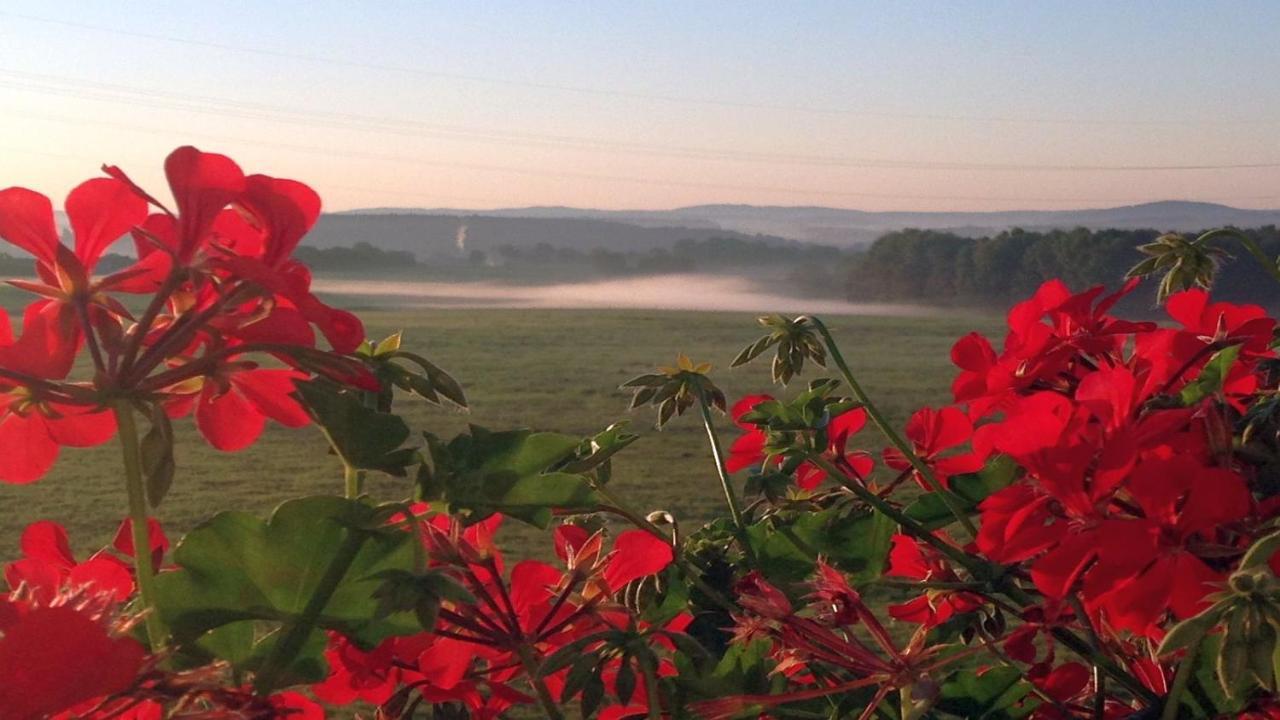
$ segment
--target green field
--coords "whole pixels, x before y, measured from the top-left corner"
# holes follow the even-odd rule
[[[425,354],[464,383],[473,409],[465,415],[406,397],[398,407],[413,428],[450,436],[470,422],[496,429],[523,427],[587,434],[626,418],[643,437],[616,460],[614,488],[639,507],[669,509],[685,522],[703,520],[717,511],[722,498],[696,417],[677,418],[661,433],[653,429],[652,411],[626,412],[629,397],[618,384],[659,364],[670,364],[678,351],[715,364],[714,377],[732,401],[743,394],[770,390],[766,361],[729,371],[727,363],[758,331],[749,314],[578,310],[451,310],[362,312],[371,336],[380,337],[403,327],[406,347]],[[341,471],[316,429],[288,430],[272,425],[256,446],[237,454],[223,454],[205,445],[190,421],[178,422],[178,476],[158,514],[173,536],[220,509],[265,511],[292,495],[342,492]],[[955,339],[969,330],[994,331],[997,323],[992,316],[948,314],[910,318],[849,317],[828,319],[857,374],[891,417],[901,423],[915,406],[948,401],[952,374],[948,350]],[[20,530],[31,521],[47,517],[67,525],[76,551],[85,553],[108,542],[126,507],[117,444],[86,450],[66,449],[51,474],[29,486],[0,485],[0,503],[6,510],[0,522],[0,557],[15,556]],[[372,482],[370,490],[383,498],[404,497],[409,484],[388,478]],[[540,552],[522,541],[537,537],[512,527],[505,540],[517,552]],[[856,440],[865,447],[879,448],[879,439],[870,428]],[[720,425],[726,444],[737,432],[726,418]]]

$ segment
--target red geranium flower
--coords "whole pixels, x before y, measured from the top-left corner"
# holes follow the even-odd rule
[[[977,472],[984,466],[987,454],[975,448],[970,452],[943,456],[946,452],[953,450],[971,441],[974,434],[973,424],[965,413],[955,407],[945,407],[939,410],[925,407],[913,414],[906,426],[906,436],[912,443],[915,454],[929,466],[942,487],[949,488],[949,478],[953,475]],[[898,472],[904,472],[912,469],[912,465],[904,455],[895,448],[886,448],[883,455],[886,466]],[[933,490],[918,472],[913,471],[914,480],[925,490]]]
[[[859,407],[846,411],[832,418],[827,428],[828,446],[825,454],[846,472],[859,479],[867,477],[875,466],[869,452],[847,450],[848,439],[865,426],[867,418],[865,411]],[[759,427],[742,421],[742,417],[761,403],[774,399],[767,395],[751,395],[742,397],[731,409],[731,416],[736,424],[746,432],[735,440],[725,463],[727,472],[735,472],[762,464],[766,459],[765,447],[767,440],[767,433]],[[805,490],[813,490],[828,476],[824,470],[806,462],[798,467],[795,475],[798,487]],[[781,465],[782,458],[778,457],[774,461]]]
[[[145,649],[130,637],[114,637],[103,624],[70,606],[32,607],[0,600],[0,678],[0,705],[6,718],[17,720],[37,720],[95,698],[126,690],[136,678],[145,658]]]

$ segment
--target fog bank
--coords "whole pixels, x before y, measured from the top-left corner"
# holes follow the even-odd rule
[[[939,309],[911,305],[883,303],[858,303],[822,298],[802,298],[763,291],[758,283],[746,278],[703,274],[679,274],[553,285],[514,285],[490,282],[458,283],[422,281],[394,281],[317,278],[312,289],[324,294],[346,296],[369,304],[392,307],[534,308],[547,309],[588,309],[595,308],[751,312],[768,312],[890,316],[936,315]]]

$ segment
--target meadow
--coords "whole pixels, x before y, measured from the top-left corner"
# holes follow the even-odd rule
[[[686,522],[705,521],[723,501],[697,418],[678,418],[658,434],[651,410],[627,412],[629,395],[617,386],[656,365],[671,364],[679,351],[715,364],[714,377],[732,401],[743,394],[771,391],[766,362],[730,370],[727,365],[739,349],[758,335],[753,314],[623,310],[424,309],[411,311],[360,310],[372,338],[404,329],[405,347],[423,354],[456,376],[465,387],[472,408],[466,413],[435,407],[413,397],[403,397],[397,408],[415,430],[450,437],[471,423],[495,429],[529,427],[587,435],[622,419],[643,437],[615,460],[614,488],[638,507],[667,509]],[[286,497],[342,491],[341,469],[315,427],[291,430],[271,425],[256,446],[244,452],[224,455],[203,443],[189,419],[177,423],[177,478],[158,515],[174,537],[220,509],[238,509],[265,513]],[[953,340],[971,330],[994,332],[999,324],[995,316],[946,312],[920,317],[827,317],[856,373],[888,414],[899,424],[919,405],[947,402],[953,370],[947,357]],[[126,508],[118,446],[113,442],[91,450],[65,449],[55,469],[39,482],[28,486],[0,485],[0,558],[16,556],[21,528],[36,519],[49,518],[66,525],[77,553],[86,553],[108,542]],[[518,554],[542,554],[525,541],[542,538],[509,523],[504,542]],[[383,498],[403,497],[409,490],[408,481],[385,477],[373,479],[369,490]],[[853,443],[878,450],[881,439],[868,427]],[[719,421],[724,443],[730,443],[737,433],[727,417]]]

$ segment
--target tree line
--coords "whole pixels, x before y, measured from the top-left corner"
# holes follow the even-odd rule
[[[847,294],[851,300],[886,300],[943,303],[1006,304],[1029,295],[1046,280],[1059,277],[1075,290],[1095,285],[1117,286],[1127,271],[1144,257],[1136,248],[1162,235],[1156,230],[1087,229],[1032,231],[1015,228],[995,235],[975,238],[944,231],[909,229],[885,234],[852,260],[848,271]],[[1262,269],[1239,247],[1224,246],[1232,257],[1226,261],[1214,291],[1219,299],[1239,301],[1275,296],[1274,287]],[[1280,232],[1274,225],[1247,231],[1272,258],[1280,254]],[[1141,299],[1148,304],[1154,300],[1145,296]]]

